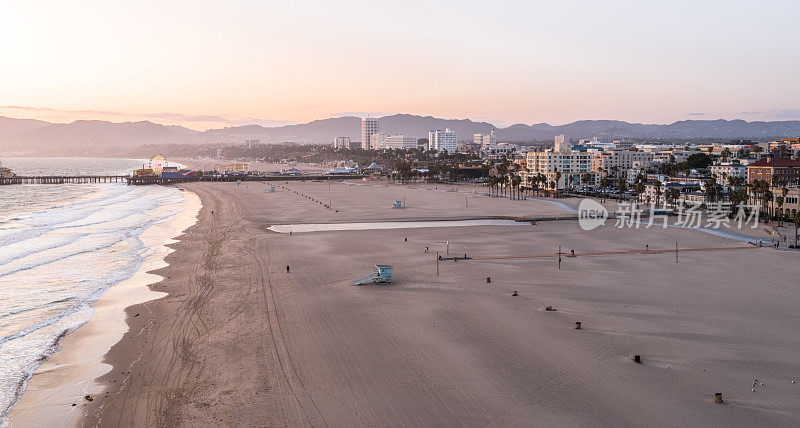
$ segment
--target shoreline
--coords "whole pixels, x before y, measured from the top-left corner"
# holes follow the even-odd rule
[[[83,407],[88,401],[83,398],[87,395],[95,397],[103,393],[107,386],[99,379],[114,368],[105,362],[105,353],[129,331],[127,309],[132,306],[149,302],[164,297],[167,293],[152,291],[150,286],[164,278],[151,272],[167,266],[166,257],[175,251],[171,246],[176,243],[189,227],[195,224],[201,205],[199,197],[192,192],[181,189],[181,194],[184,199],[182,211],[169,221],[151,226],[140,237],[154,251],[143,260],[133,276],[109,287],[93,305],[95,312],[89,321],[71,332],[53,346],[59,348],[34,373],[26,382],[27,386],[17,403],[12,407],[3,426],[18,426],[75,425],[79,422]]]

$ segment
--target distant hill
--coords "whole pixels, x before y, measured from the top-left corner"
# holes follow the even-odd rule
[[[98,150],[135,147],[146,144],[191,143],[241,143],[248,139],[257,139],[264,143],[278,143],[289,141],[303,144],[312,143],[330,143],[334,137],[345,136],[360,142],[360,118],[348,116],[318,120],[303,124],[274,127],[251,125],[208,130],[201,132],[178,126],[161,125],[147,121],[118,123],[103,121],[89,121],[81,120],[66,124],[57,124],[34,120],[0,118],[0,152],[54,153],[75,155],[98,154]],[[555,126],[544,123],[530,125],[518,124],[495,130],[499,142],[518,142],[551,141],[555,135],[565,134],[573,139],[590,138],[684,139],[703,138],[732,139],[740,138],[765,139],[777,137],[800,136],[800,121],[748,122],[741,120],[690,120],[664,124],[642,124],[611,120],[583,120],[563,125]],[[495,127],[490,123],[403,114],[380,117],[380,131],[386,134],[401,133],[425,139],[429,130],[450,128],[456,132],[460,141],[470,141],[474,133],[487,133]]]
[[[39,153],[60,153],[74,155],[82,155],[97,154],[97,151],[110,148],[133,147],[149,143],[177,143],[190,142],[200,132],[177,126],[172,126],[157,124],[147,121],[118,123],[105,121],[81,120],[66,124],[42,122],[22,124],[24,120],[3,118],[7,125],[3,127],[0,121],[0,150],[7,151]]]
[[[17,119],[2,117],[0,117],[0,142],[4,142],[4,136],[11,136],[28,132],[51,125],[51,123],[43,121],[30,119]]]
[[[274,127],[265,127],[258,125],[249,125],[209,130],[201,133],[195,141],[201,143],[240,143],[247,139],[257,139],[264,143],[280,143],[290,141],[301,143],[319,143],[332,142],[336,136],[348,136],[355,140],[360,140],[361,119],[349,116],[345,117],[317,120],[303,124]]]

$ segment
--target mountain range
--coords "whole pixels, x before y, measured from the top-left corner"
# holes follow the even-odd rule
[[[179,126],[159,124],[147,121],[121,123],[92,120],[80,120],[70,123],[53,123],[37,120],[0,117],[0,153],[46,153],[78,156],[148,144],[184,143],[197,144],[241,143],[248,139],[256,139],[264,143],[279,143],[289,141],[303,144],[314,143],[329,143],[336,136],[350,137],[354,141],[360,141],[360,118],[351,116],[317,120],[303,124],[269,127],[250,125],[198,131]],[[471,141],[474,133],[487,133],[494,128],[499,142],[522,142],[551,141],[555,135],[565,134],[574,139],[598,137],[612,139],[626,138],[643,139],[765,139],[800,135],[800,121],[749,122],[742,120],[688,120],[665,124],[644,124],[610,120],[583,120],[557,126],[542,123],[530,125],[517,124],[499,129],[487,122],[477,122],[467,119],[456,120],[404,114],[380,117],[380,131],[386,134],[404,134],[426,139],[428,130],[449,128],[456,132],[460,141]]]

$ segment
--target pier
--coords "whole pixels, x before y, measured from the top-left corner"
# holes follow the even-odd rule
[[[300,181],[313,180],[322,181],[329,180],[360,179],[366,177],[365,175],[344,174],[346,175],[288,175],[284,176],[276,175],[251,175],[247,176],[233,175],[220,175],[190,176],[175,178],[168,178],[156,176],[138,176],[128,177],[128,184],[135,185],[168,184],[199,181],[210,182],[235,182],[240,181],[244,182],[259,181]]]
[[[126,175],[87,175],[83,176],[22,176],[0,177],[0,185],[19,184],[73,184],[102,183],[123,182],[130,177]]]
[[[267,175],[263,176],[257,175],[248,176],[226,175],[208,175],[204,176],[192,175],[177,177],[145,176],[114,175],[82,176],[22,176],[0,177],[0,185],[25,184],[74,184],[126,182],[130,185],[160,185],[201,181],[235,182],[240,181],[276,181],[325,180],[361,179],[366,175],[295,175],[287,176]]]

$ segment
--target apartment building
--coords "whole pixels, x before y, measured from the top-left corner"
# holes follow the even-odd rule
[[[592,172],[591,165],[592,153],[586,149],[572,150],[563,150],[567,147],[563,143],[558,145],[561,151],[549,150],[528,152],[526,160],[527,171],[522,173],[526,185],[530,185],[532,177],[542,174],[546,177],[546,188],[553,190],[552,182],[559,189],[584,186],[593,186],[597,184],[599,174]],[[589,180],[584,182],[587,173]]]
[[[595,152],[592,158],[591,171],[597,173],[614,177],[620,177],[625,176],[628,170],[635,167],[648,167],[653,163],[654,153],[626,150],[604,150]]]
[[[449,153],[455,153],[459,150],[456,133],[448,128],[444,131],[440,130],[435,130],[429,131],[428,140],[431,148],[441,152],[446,150]]]

